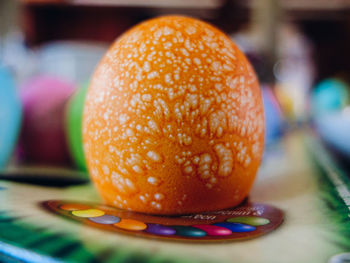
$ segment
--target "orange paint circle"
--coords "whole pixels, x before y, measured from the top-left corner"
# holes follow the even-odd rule
[[[87,205],[80,204],[76,204],[72,203],[73,204],[64,204],[60,206],[60,209],[68,211],[83,210],[85,210],[91,208]]]
[[[131,219],[122,219],[121,221],[113,225],[115,226],[122,229],[136,231],[141,231],[147,228],[147,225],[144,223],[143,222]]]
[[[244,55],[226,35],[211,25],[192,18],[175,16],[168,16],[149,20],[136,26],[117,39],[101,61],[92,78],[84,108],[83,129],[84,146],[89,172],[100,194],[109,205],[140,212],[159,214],[183,214],[223,209],[237,205],[247,196],[256,175],[263,151],[264,126],[263,105],[257,78],[250,64]]]

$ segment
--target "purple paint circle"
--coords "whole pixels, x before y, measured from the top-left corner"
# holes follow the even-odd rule
[[[165,235],[163,236],[174,235],[176,232],[176,230],[170,227],[158,224],[147,224],[147,230],[146,228],[145,232],[156,235]]]

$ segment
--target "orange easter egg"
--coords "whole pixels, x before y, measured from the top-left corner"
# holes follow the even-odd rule
[[[140,212],[156,214],[181,214],[217,210],[238,205],[247,196],[256,175],[262,156],[264,132],[263,106],[258,81],[250,63],[229,37],[216,28],[199,20],[177,16],[167,16],[146,21],[136,26],[117,39],[101,61],[94,74],[89,89],[84,110],[83,133],[84,146],[89,172],[100,194],[109,205]]]

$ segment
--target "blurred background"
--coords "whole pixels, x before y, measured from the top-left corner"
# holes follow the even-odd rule
[[[266,124],[266,150],[293,130],[308,127],[315,129],[315,136],[320,136],[346,163],[350,158],[350,0],[190,0],[0,0],[0,167],[3,175],[25,171],[29,174],[38,172],[37,167],[54,168],[54,171],[79,171],[79,176],[85,177],[86,170],[81,141],[81,117],[85,94],[92,72],[109,45],[126,30],[145,19],[167,14],[179,14],[192,16],[212,23],[228,34],[247,55],[259,76],[265,106]]]

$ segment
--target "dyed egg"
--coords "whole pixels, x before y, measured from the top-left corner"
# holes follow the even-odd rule
[[[24,159],[27,162],[39,164],[44,164],[63,165],[69,163],[70,159],[64,131],[64,119],[65,105],[74,89],[74,85],[68,82],[49,76],[39,76],[30,80],[21,87],[21,98],[23,105],[23,125],[20,137],[20,149]]]
[[[15,83],[9,71],[5,68],[0,65],[0,169],[5,167],[10,158],[15,146],[19,132],[21,122],[21,118],[22,114],[20,101],[16,91]]]
[[[251,187],[260,163],[264,141],[264,120],[263,105],[258,82],[254,72],[246,57],[226,35],[211,25],[198,20],[186,17],[169,16],[158,18],[144,22],[124,34],[115,42],[101,61],[93,76],[85,103],[83,123],[83,139],[87,163],[90,174],[99,192],[108,204],[122,208],[146,213],[161,214],[180,214],[223,209],[237,205],[246,197]]]
[[[348,159],[350,158],[350,142],[349,138],[350,128],[350,88],[349,84],[342,80],[337,78],[332,78],[321,81],[312,92],[311,101],[314,124],[319,134],[325,142],[333,148],[344,157]]]
[[[67,105],[66,116],[66,133],[70,152],[73,159],[77,167],[81,170],[86,171],[86,165],[85,158],[83,150],[82,127],[82,118],[85,98],[88,87],[88,83],[86,83],[80,87],[72,97]]]

